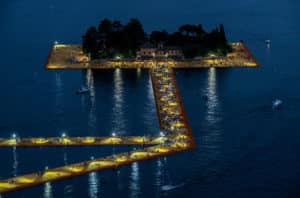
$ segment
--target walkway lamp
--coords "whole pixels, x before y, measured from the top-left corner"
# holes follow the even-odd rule
[[[16,133],[12,133],[11,138],[11,139],[13,142],[13,144],[17,144],[19,142],[19,138]]]
[[[160,135],[161,137],[165,137],[165,133],[164,135],[163,131],[160,131]]]
[[[11,136],[12,139],[16,139],[17,137],[16,133],[13,133]]]
[[[64,131],[61,135],[61,138],[66,138],[67,136],[67,135]]]
[[[58,40],[54,41],[54,49],[55,51],[58,44],[58,41],[56,41]]]

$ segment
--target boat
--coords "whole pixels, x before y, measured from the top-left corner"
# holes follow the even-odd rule
[[[281,106],[283,102],[281,100],[277,99],[273,101],[272,104],[272,109],[276,109],[280,107],[278,106]]]
[[[269,40],[265,40],[265,42],[268,48],[270,48],[271,44],[271,41]]]
[[[182,184],[174,185],[165,185],[161,186],[161,191],[166,192],[166,191],[170,191],[181,187],[184,186],[184,183],[180,183]]]
[[[82,87],[76,91],[76,94],[83,94],[89,92],[89,89],[85,87]]]

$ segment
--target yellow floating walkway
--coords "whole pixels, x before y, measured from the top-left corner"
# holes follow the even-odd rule
[[[118,166],[125,165],[135,162],[159,157],[174,153],[180,152],[188,149],[189,144],[172,143],[174,144],[169,144],[157,146],[150,147],[145,149],[132,151],[111,156],[88,161],[80,163],[72,164],[65,166],[52,169],[45,170],[34,173],[29,174],[11,178],[9,179],[0,181],[0,192],[4,193],[37,185],[45,183],[64,179],[88,173],[95,171],[99,171],[111,168],[117,168]]]
[[[164,143],[167,139],[167,137],[159,136],[109,136],[107,137],[60,137],[38,138],[8,138],[6,139],[0,138],[0,147],[13,147],[11,146],[20,147],[45,147],[56,146],[54,147],[63,146],[89,146],[112,145],[154,145]]]
[[[111,156],[65,166],[16,177],[0,181],[0,193],[8,192],[40,184],[68,178],[84,174],[95,171],[99,171],[111,168],[116,168],[122,165],[126,165],[134,162],[146,160],[180,152],[195,148],[195,144],[189,124],[188,124],[186,115],[184,111],[183,105],[176,82],[172,67],[158,65],[151,69],[150,72],[154,92],[157,111],[161,133],[159,137],[149,137],[145,136],[135,137],[71,137],[37,138],[26,138],[20,139],[16,138],[4,139],[0,139],[0,146],[60,146],[97,145],[148,144],[159,144],[159,145],[146,148],[118,154]]]

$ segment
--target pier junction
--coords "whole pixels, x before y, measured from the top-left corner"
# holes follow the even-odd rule
[[[173,68],[186,68],[193,67],[197,68],[210,67],[229,67],[238,66],[257,67],[258,63],[243,43],[234,43],[234,52],[229,57],[198,59],[200,60],[180,61],[167,60],[155,61],[105,61],[101,63],[70,63],[65,53],[69,53],[69,50],[77,50],[81,47],[66,45],[56,45],[52,46],[46,65],[46,69],[95,69],[118,68],[148,68],[150,73],[160,129],[160,136],[129,136],[125,137],[113,135],[108,137],[69,137],[65,136],[44,138],[45,137],[25,138],[19,138],[15,136],[10,138],[0,138],[0,147],[30,147],[85,146],[118,145],[145,145],[142,149],[134,150],[105,157],[97,158],[77,163],[51,169],[45,169],[36,172],[7,179],[0,180],[0,194],[45,183],[68,178],[92,172],[115,168],[135,162],[156,158],[172,154],[189,150],[195,148],[195,144],[192,132],[190,128],[176,81]]]

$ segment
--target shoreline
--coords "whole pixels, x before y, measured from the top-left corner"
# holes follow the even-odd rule
[[[229,53],[224,57],[205,57],[198,59],[170,60],[120,60],[108,59],[96,60],[88,62],[82,63],[71,63],[71,58],[75,55],[83,54],[81,45],[62,45],[64,44],[53,45],[50,50],[46,61],[45,68],[48,69],[102,69],[115,69],[113,68],[130,69],[143,68],[147,69],[152,68],[156,65],[167,64],[173,68],[208,68],[212,67],[221,68],[246,67],[259,67],[260,65],[256,59],[247,47],[244,42],[236,42],[231,44],[234,52]]]

